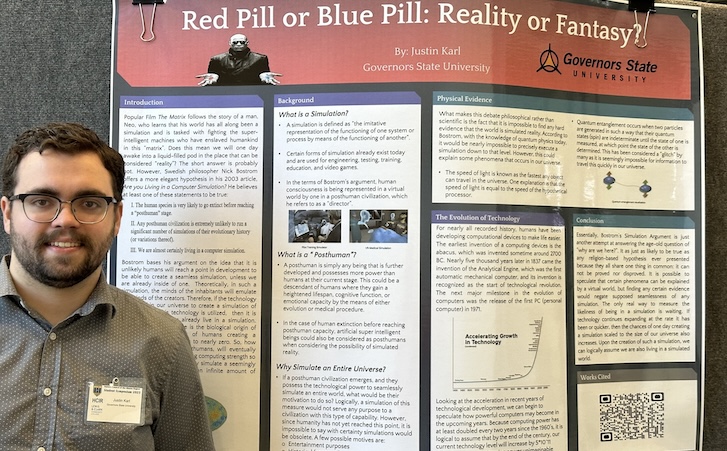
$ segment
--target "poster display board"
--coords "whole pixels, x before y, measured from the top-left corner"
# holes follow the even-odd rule
[[[111,142],[125,157],[127,171],[122,226],[108,264],[110,281],[179,318],[187,328],[206,393],[217,450],[230,450],[621,450],[701,449],[704,371],[704,156],[700,9],[657,4],[655,12],[632,11],[627,3],[561,0],[354,2],[286,1],[261,4],[229,0],[175,0],[154,5],[115,1]]]

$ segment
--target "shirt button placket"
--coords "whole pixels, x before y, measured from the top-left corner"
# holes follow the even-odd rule
[[[50,449],[55,432],[57,417],[58,392],[55,389],[59,384],[61,359],[61,348],[58,336],[55,332],[50,332],[47,337],[42,353],[39,378],[39,394],[36,405],[36,419],[35,442],[44,444],[37,447],[35,451],[45,451]]]

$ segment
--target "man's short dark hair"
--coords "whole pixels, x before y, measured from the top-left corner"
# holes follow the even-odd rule
[[[25,156],[32,152],[42,152],[47,149],[53,149],[60,153],[74,155],[89,152],[96,153],[100,158],[104,166],[111,174],[114,198],[121,201],[123,192],[125,173],[124,161],[122,155],[103,141],[95,132],[78,123],[68,123],[54,122],[46,125],[30,129],[20,134],[8,151],[4,158],[1,175],[2,179],[2,195],[9,197],[13,195],[17,182],[17,169],[20,162]]]

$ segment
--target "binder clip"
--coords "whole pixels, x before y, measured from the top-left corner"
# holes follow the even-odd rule
[[[629,0],[628,5],[628,9],[631,11],[635,11],[644,13],[655,12],[655,0]]]
[[[645,48],[647,45],[646,36],[648,25],[649,17],[651,13],[656,11],[654,3],[654,0],[629,0],[628,9],[634,12],[634,16],[636,33],[634,43],[635,46],[639,48]],[[638,12],[646,13],[646,18],[643,28],[638,22]],[[643,42],[643,44],[640,44],[640,35]]]
[[[167,0],[132,0],[132,5],[138,5],[140,14],[142,29],[140,36],[140,39],[144,42],[150,42],[154,40],[155,36],[153,31],[155,15],[156,11],[157,4],[163,4]],[[142,5],[145,4],[153,4],[152,14],[149,26],[149,38],[145,38],[146,32],[146,25],[143,12]]]

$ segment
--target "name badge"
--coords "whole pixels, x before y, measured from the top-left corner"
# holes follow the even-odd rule
[[[109,385],[97,385],[93,382],[87,382],[86,422],[96,422],[130,424],[142,425],[144,421],[144,386],[134,386],[120,383],[117,377]]]

